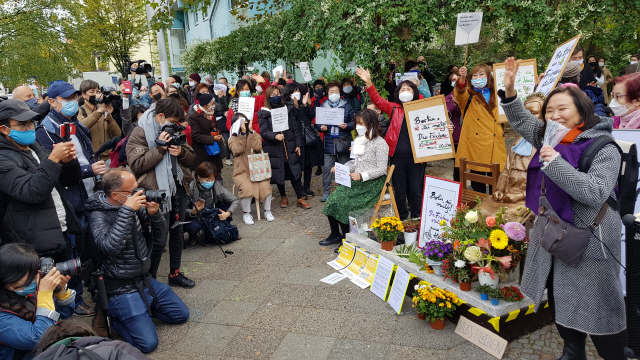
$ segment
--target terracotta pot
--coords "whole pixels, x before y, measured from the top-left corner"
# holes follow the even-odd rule
[[[391,241],[381,242],[381,246],[382,250],[388,251],[392,251],[394,246],[396,245],[396,240]]]
[[[434,323],[430,321],[430,327],[436,330],[440,330],[444,329],[445,325],[445,321],[443,320],[435,319]]]
[[[471,289],[471,283],[469,282],[460,282],[460,290],[463,291],[470,291]]]
[[[418,318],[421,320],[426,320],[426,314],[424,314],[418,313]]]

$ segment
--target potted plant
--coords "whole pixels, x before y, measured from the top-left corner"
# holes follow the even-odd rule
[[[427,260],[427,264],[432,267],[436,274],[440,274],[442,272],[438,269],[435,267],[440,267],[444,258],[448,257],[453,251],[453,245],[449,242],[437,240],[431,240],[430,242],[426,243],[423,249],[425,256]]]
[[[402,222],[404,229],[404,236],[405,246],[410,246],[416,243],[420,224],[420,221],[417,219],[408,219]]]
[[[499,302],[502,297],[502,293],[500,289],[492,288],[489,290],[488,294],[491,298],[491,301],[492,305],[496,306],[499,305]],[[489,286],[491,285],[486,285]]]
[[[488,285],[480,285],[476,288],[476,292],[478,292],[479,293],[482,300],[486,301],[488,300],[489,292],[493,289]]]
[[[454,262],[455,272],[458,280],[460,284],[460,291],[471,291],[471,280],[472,274],[471,270],[468,266],[467,262],[463,260],[457,260]]]
[[[519,288],[514,286],[510,286],[508,287],[504,287],[500,289],[501,295],[501,299],[508,302],[516,302],[521,301],[524,299],[524,295],[520,292]]]
[[[387,251],[391,251],[396,244],[397,237],[404,229],[401,221],[397,217],[393,216],[394,217],[384,217],[380,219],[376,219],[373,224],[372,227],[374,231],[380,240],[382,249]]]
[[[418,310],[430,321],[430,325],[433,329],[440,330],[445,327],[445,316],[451,317],[456,309],[456,305],[459,301],[457,297],[454,293],[441,289],[431,285],[417,285],[414,289],[413,306]]]

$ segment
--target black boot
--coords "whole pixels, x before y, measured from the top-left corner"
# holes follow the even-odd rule
[[[350,230],[349,224],[346,224],[340,223],[339,222],[342,233],[343,238],[347,239],[346,238],[346,234],[351,231]]]
[[[569,342],[565,341],[563,349],[563,355],[557,360],[586,360],[585,342],[584,340],[581,342]]]
[[[342,240],[342,235],[340,234],[339,225],[340,223],[333,217],[328,215],[328,219],[330,224],[331,229],[331,233],[328,238],[318,243],[322,246],[325,246],[340,243]]]

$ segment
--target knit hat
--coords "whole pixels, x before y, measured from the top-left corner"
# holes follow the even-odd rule
[[[189,79],[194,81],[198,83],[202,82],[201,81],[201,77],[196,73],[194,73],[189,76]]]
[[[564,71],[562,75],[563,78],[569,78],[574,77],[580,74],[581,69],[580,68],[580,64],[573,62],[569,62],[566,66]]]
[[[196,97],[198,101],[201,106],[205,106],[209,105],[214,98],[214,96],[213,94],[205,93],[198,93]]]
[[[313,84],[314,89],[316,85],[322,85],[320,86],[325,87],[325,82],[319,79],[317,79]]]
[[[408,60],[405,64],[404,69],[405,72],[409,72],[412,68],[418,66],[418,64],[416,61],[412,60]]]
[[[164,90],[165,88],[164,84],[161,82],[155,82],[155,84],[159,86]]]

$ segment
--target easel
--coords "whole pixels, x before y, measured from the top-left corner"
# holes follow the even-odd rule
[[[387,176],[378,201],[375,205],[374,212],[370,221],[370,224],[373,224],[377,213],[378,213],[381,206],[388,205],[392,205],[394,210],[395,216],[399,218],[399,214],[396,203],[392,185],[391,180],[395,168],[395,164],[390,167],[387,167]],[[388,190],[389,197],[385,199]]]

